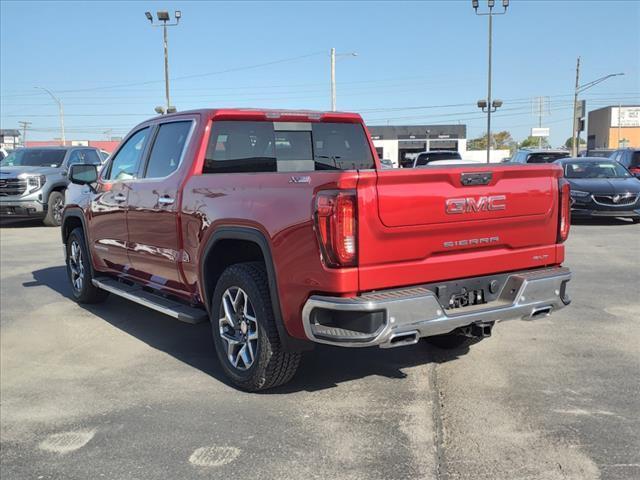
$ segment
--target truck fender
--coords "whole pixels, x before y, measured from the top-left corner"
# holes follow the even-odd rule
[[[209,314],[211,298],[213,291],[206,288],[205,277],[205,262],[210,252],[220,240],[240,240],[255,243],[260,249],[263,256],[268,279],[270,296],[277,329],[283,348],[287,351],[298,351],[309,350],[313,348],[312,342],[295,338],[289,335],[283,322],[273,259],[269,243],[263,233],[256,228],[244,226],[219,226],[210,236],[201,252],[199,264],[199,282],[202,299]]]

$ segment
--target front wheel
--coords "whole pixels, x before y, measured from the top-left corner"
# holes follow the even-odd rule
[[[50,226],[60,226],[62,222],[62,214],[64,207],[64,193],[59,191],[53,191],[49,196],[48,200],[47,211],[46,215],[43,221],[45,225]]]
[[[105,300],[109,293],[94,286],[92,282],[93,278],[92,271],[82,228],[77,228],[72,231],[67,240],[66,245],[66,258],[67,272],[71,287],[73,298],[80,303],[99,303]]]
[[[294,376],[300,361],[300,353],[285,352],[282,347],[275,322],[268,285],[267,275],[263,264],[253,262],[232,265],[223,272],[216,286],[211,305],[211,324],[215,348],[225,374],[238,387],[247,391],[257,391],[275,387],[287,383]]]

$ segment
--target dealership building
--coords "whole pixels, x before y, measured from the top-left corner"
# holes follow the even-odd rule
[[[587,146],[587,150],[598,149],[614,149],[626,147],[640,147],[640,105],[623,105],[621,106],[609,106],[589,112],[588,117]]]
[[[373,142],[379,157],[391,160],[397,166],[401,160],[414,157],[417,153],[427,150],[441,150],[458,151],[463,157],[467,150],[466,125],[416,125],[394,126],[368,126]]]

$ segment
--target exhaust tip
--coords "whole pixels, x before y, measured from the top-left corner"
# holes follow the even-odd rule
[[[385,343],[380,345],[381,348],[391,348],[416,344],[419,340],[418,331],[411,331],[392,335],[389,340]]]
[[[545,307],[541,307],[533,309],[531,313],[526,319],[531,320],[549,316],[551,314],[552,310],[552,306],[547,306]]]

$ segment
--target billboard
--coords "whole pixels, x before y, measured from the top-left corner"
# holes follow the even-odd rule
[[[634,106],[630,107],[611,107],[611,127],[640,127],[640,106]]]
[[[535,128],[531,128],[531,135],[529,136],[536,137],[548,137],[551,130],[547,127],[533,127]]]

